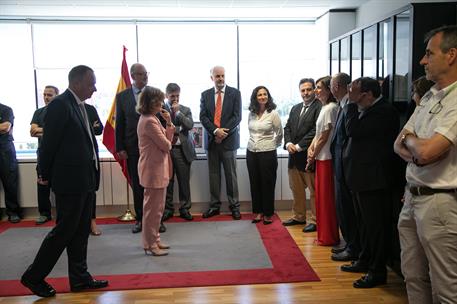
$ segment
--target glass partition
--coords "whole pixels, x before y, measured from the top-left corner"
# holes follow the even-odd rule
[[[384,97],[388,100],[390,100],[390,92],[391,76],[393,64],[393,32],[392,21],[393,20],[389,19],[379,23],[379,52],[378,65],[379,69],[378,76],[382,89],[382,93]]]
[[[340,72],[345,72],[343,73],[351,74],[350,67],[350,48],[349,37],[347,37],[340,40],[340,49],[341,47],[340,54]]]
[[[371,77],[377,79],[377,24],[363,30],[363,76],[367,77]]]
[[[351,63],[352,67],[351,72],[351,78],[354,79],[360,78],[362,74],[361,47],[361,32],[357,32],[351,35],[352,42],[352,46]]]
[[[408,102],[410,95],[408,91],[408,78],[410,51],[409,45],[410,35],[410,11],[408,10],[396,16],[396,38],[395,36],[396,45],[395,62],[396,62],[394,74],[394,102]]]
[[[331,74],[335,74],[339,72],[339,42],[337,41],[331,44]]]

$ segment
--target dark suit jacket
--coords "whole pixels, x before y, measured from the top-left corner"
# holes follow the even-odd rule
[[[340,107],[338,111],[337,119],[335,127],[331,141],[330,149],[332,156],[333,171],[337,180],[343,180],[344,176],[343,171],[342,160],[343,154],[343,150],[347,142],[348,137],[346,133],[345,122],[344,124],[345,118],[345,114],[344,110]]]
[[[135,153],[133,154],[139,155],[137,129],[138,122],[140,115],[136,111],[136,102],[132,87],[117,94],[116,99],[116,118],[115,137],[116,151],[118,152],[124,150],[129,154]]]
[[[91,105],[87,104],[85,104],[86,111],[88,115],[89,122],[93,129],[95,135],[101,135],[104,127],[99,117],[95,107]]]
[[[57,96],[48,106],[47,112],[44,122],[45,131],[42,138],[42,146],[40,147],[39,162],[43,179],[48,180],[53,191],[57,193],[79,193],[97,191],[99,184],[100,172],[96,168],[93,158],[93,153],[92,142],[93,142],[96,154],[96,160],[98,163],[98,147],[92,128],[89,134],[78,105],[72,93],[68,89],[62,94]]]
[[[394,180],[392,177],[394,172],[394,157],[393,144],[399,131],[399,115],[393,106],[382,99],[363,112],[360,118],[356,104],[348,104],[345,108],[345,126],[348,137],[348,141],[343,153],[343,159],[344,173],[347,185],[352,191],[357,192],[384,189],[391,187]]]
[[[316,129],[316,122],[322,107],[320,103],[316,98],[309,107],[307,111],[300,120],[300,114],[304,103],[302,102],[293,106],[291,110],[285,127],[284,128],[284,149],[286,149],[286,144],[290,142],[294,144],[297,144],[304,150],[293,154],[289,154],[288,168],[296,168],[301,171],[305,171],[307,160],[307,150],[315,135]]]
[[[175,135],[178,135],[182,150],[184,156],[188,163],[192,162],[196,157],[195,149],[192,140],[189,135],[189,131],[192,130],[194,124],[190,108],[187,107],[180,104],[179,107],[179,114],[174,118],[173,123],[176,127],[175,131]],[[171,113],[171,110],[167,102],[165,108]]]
[[[240,91],[232,87],[226,86],[223,102],[221,118],[221,128],[225,128],[229,129],[228,135],[221,144],[225,150],[236,150],[240,147],[239,124],[241,121],[241,107],[242,107]],[[214,87],[205,91],[201,94],[200,113],[200,120],[206,131],[205,134],[206,138],[205,147],[206,151],[214,142],[214,132],[217,127],[214,124],[215,100],[215,89]]]

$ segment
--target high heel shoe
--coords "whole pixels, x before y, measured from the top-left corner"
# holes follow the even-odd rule
[[[255,223],[259,223],[262,219],[262,215],[260,214],[255,214],[254,219],[250,222]]]
[[[152,247],[148,248],[144,248],[145,254],[146,255],[159,256],[163,256],[168,255],[168,251],[160,249],[159,247]]]
[[[157,245],[159,249],[170,249],[170,245],[166,244],[167,243],[158,242]]]

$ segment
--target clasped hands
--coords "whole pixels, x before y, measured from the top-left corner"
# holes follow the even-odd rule
[[[215,142],[219,144],[228,136],[229,129],[225,128],[217,128],[215,134]]]

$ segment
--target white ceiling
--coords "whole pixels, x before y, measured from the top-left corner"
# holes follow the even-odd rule
[[[0,17],[59,17],[120,18],[207,18],[216,15],[220,18],[288,18],[315,19],[324,14],[331,9],[355,9],[370,0],[141,0],[39,0],[0,0]]]

